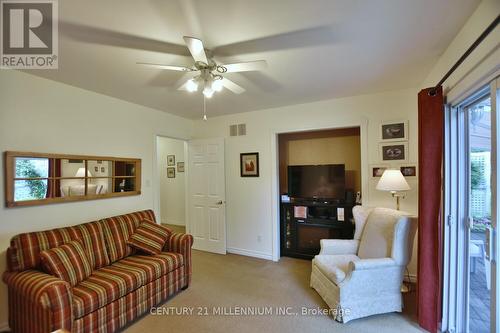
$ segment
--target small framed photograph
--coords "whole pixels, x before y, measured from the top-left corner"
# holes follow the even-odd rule
[[[177,162],[177,172],[184,172],[184,162]]]
[[[416,177],[417,175],[417,171],[416,166],[412,165],[407,165],[409,166],[404,165],[400,167],[400,170],[404,177]]]
[[[106,172],[105,167],[101,167],[101,173],[105,173]]]
[[[99,172],[99,167],[97,166],[94,167],[94,172],[97,172],[95,173]]]
[[[175,155],[167,155],[167,166],[175,166]]]
[[[102,164],[102,160],[97,160],[97,164]]]
[[[255,152],[251,153],[241,153],[240,156],[240,171],[241,177],[259,177],[259,153]]]
[[[380,130],[380,140],[384,142],[395,141],[408,141],[408,121],[404,120],[406,121],[402,121],[382,122]]]
[[[370,171],[371,178],[380,178],[384,172],[385,170],[389,168],[389,165],[370,165]]]
[[[168,167],[167,170],[167,177],[170,178],[175,178],[175,168],[173,167]]]
[[[408,157],[408,142],[395,142],[391,144],[380,144],[380,157],[381,161],[407,161]]]

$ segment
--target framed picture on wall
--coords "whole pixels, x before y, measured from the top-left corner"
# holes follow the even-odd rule
[[[376,165],[370,165],[370,174],[371,178],[380,178],[385,170],[389,168],[389,165],[385,164],[378,164]]]
[[[387,162],[388,161],[407,161],[408,157],[408,142],[395,142],[391,144],[380,144],[380,149],[379,147],[381,161]]]
[[[403,121],[398,121],[382,122],[380,129],[380,140],[384,142],[397,141],[408,141],[408,121],[402,120]]]
[[[259,153],[255,152],[251,153],[241,153],[240,156],[240,169],[241,177],[259,177]]]
[[[404,177],[416,177],[417,175],[417,170],[415,165],[402,165],[401,167],[400,165],[400,170]]]
[[[175,178],[175,168],[173,167],[167,167],[167,177],[170,178]]]
[[[175,155],[167,155],[167,166],[175,166]]]
[[[180,172],[184,172],[184,162],[177,162],[177,171]]]

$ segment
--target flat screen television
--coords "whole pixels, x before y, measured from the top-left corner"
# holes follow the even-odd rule
[[[345,200],[345,164],[331,164],[329,165],[314,165],[292,166],[288,166],[288,195],[293,198],[312,199],[337,200]]]

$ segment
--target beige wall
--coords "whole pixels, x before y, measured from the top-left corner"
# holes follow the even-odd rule
[[[185,184],[186,186],[185,172],[178,172],[177,166],[177,162],[185,162],[185,141],[162,137],[158,137],[157,142],[157,148],[160,189],[160,214],[162,223],[178,225],[185,225]],[[176,171],[175,178],[167,178],[167,155],[175,155],[176,163],[174,167]]]
[[[72,225],[100,218],[142,209],[154,208],[153,192],[158,190],[157,185],[154,181],[155,140],[157,135],[184,138],[189,138],[192,126],[191,121],[162,112],[38,77],[12,70],[0,70],[0,152],[8,150],[142,158],[142,194],[138,196],[56,204],[35,207],[7,208],[2,204],[0,211],[0,272],[6,270],[5,253],[11,237],[19,233]],[[4,283],[0,283],[0,325],[3,329],[7,323],[7,291]],[[0,202],[5,202],[4,191],[0,190]],[[4,177],[0,177],[0,189],[4,189]]]
[[[356,136],[345,136],[309,139],[294,140],[288,141],[288,165],[307,165],[330,164],[345,164],[346,176],[346,189],[352,189],[355,191],[361,191],[361,164],[360,135]]]
[[[284,133],[322,129],[361,127],[361,179],[363,195],[363,204],[371,206],[395,207],[395,201],[388,193],[375,190],[376,181],[369,176],[369,165],[380,164],[379,145],[379,133],[381,121],[406,119],[409,123],[409,158],[408,163],[417,164],[417,89],[403,90],[329,100],[211,118],[206,121],[196,120],[193,133],[196,138],[225,137],[226,203],[227,242],[228,250],[269,259],[278,251],[279,241],[273,237],[277,232],[278,221],[277,204],[278,183],[277,179],[278,161],[275,149],[276,133]],[[239,154],[246,152],[259,152],[260,168],[260,178],[240,178]],[[402,209],[413,213],[417,213],[417,179],[409,180],[411,188],[406,199],[402,200]],[[229,137],[229,125],[247,123],[247,136]],[[410,270],[415,273],[413,263]],[[401,163],[394,163],[395,168]]]

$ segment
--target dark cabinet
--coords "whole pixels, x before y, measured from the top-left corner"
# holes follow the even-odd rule
[[[286,256],[310,259],[320,252],[320,239],[353,239],[354,227],[352,216],[352,205],[315,202],[293,202],[293,203],[281,203],[281,255]]]

